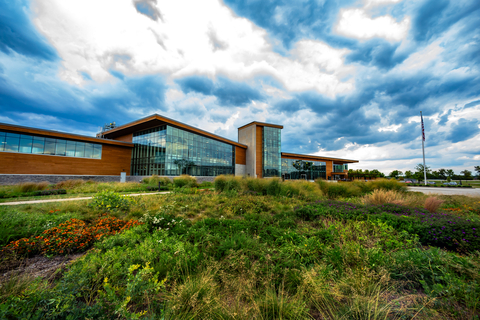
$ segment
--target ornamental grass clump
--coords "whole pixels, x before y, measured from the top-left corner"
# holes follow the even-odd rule
[[[430,212],[432,213],[436,212],[443,203],[443,201],[435,197],[428,197],[425,201],[424,208]]]
[[[43,190],[47,188],[48,188],[49,184],[48,182],[41,182],[37,183],[33,182],[26,182],[20,184],[16,187],[18,192],[22,192],[23,193],[35,191],[39,190]]]
[[[377,189],[372,192],[372,193],[367,195],[363,197],[363,201],[365,204],[380,205],[387,203],[403,204],[403,195],[395,190],[391,190]]]
[[[161,177],[157,175],[153,175],[150,177],[144,178],[142,181],[142,183],[150,185],[157,186],[160,184],[160,185],[165,187],[172,183],[172,181],[167,177]]]
[[[105,217],[97,220],[89,227],[84,221],[77,219],[71,219],[55,227],[46,230],[39,236],[28,238],[24,238],[11,242],[3,248],[2,252],[9,252],[27,256],[36,254],[55,255],[59,255],[85,251],[96,241],[100,241],[105,237],[127,230],[134,226],[142,224],[136,220],[125,221],[114,217]]]
[[[182,175],[178,177],[174,177],[173,182],[176,188],[180,188],[185,187],[194,188],[198,186],[196,179],[196,178],[189,175]]]

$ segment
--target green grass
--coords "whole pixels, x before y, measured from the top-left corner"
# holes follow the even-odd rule
[[[361,203],[368,189],[396,190],[390,182],[365,185],[345,185],[331,191],[319,183],[288,182],[284,184],[265,180],[225,179],[214,184],[222,193],[206,192],[188,194],[175,191],[166,195],[139,196],[129,210],[112,212],[115,216],[126,219],[142,219],[143,225],[96,243],[93,249],[49,282],[39,279],[33,281],[26,275],[13,276],[0,291],[0,318],[54,318],[239,319],[478,319],[480,304],[480,252],[458,253],[421,245],[417,236],[394,228],[387,223],[374,219],[359,220],[317,215],[314,219],[297,215],[293,209],[313,200],[325,200],[329,197]],[[0,208],[1,234],[4,244],[15,237],[26,237],[40,233],[49,220],[54,225],[73,217],[89,222],[103,213],[88,206],[89,201],[73,201]],[[480,198],[444,196],[442,210],[459,208],[449,213],[480,218]],[[406,205],[423,206],[426,196],[422,194],[402,193]]]

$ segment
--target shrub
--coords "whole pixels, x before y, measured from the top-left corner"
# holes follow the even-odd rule
[[[129,210],[131,203],[135,201],[130,197],[121,195],[112,191],[103,191],[98,193],[93,196],[92,201],[89,206],[100,210],[113,211],[120,210],[125,211]]]
[[[126,319],[140,319],[149,311],[161,311],[160,296],[160,290],[164,289],[166,278],[159,282],[158,275],[150,265],[150,263],[146,263],[143,269],[139,264],[135,265],[131,265],[128,269],[127,277],[125,280],[126,285],[123,289],[111,284],[106,276],[104,280],[103,285],[103,291],[99,291],[100,303],[105,309]],[[144,311],[136,312],[134,311],[139,310],[148,309]],[[151,301],[152,298],[158,301]],[[131,308],[133,304],[135,307]]]
[[[54,195],[62,194],[66,194],[68,192],[64,189],[54,189],[50,190],[39,190],[34,192],[33,195],[36,196]]]
[[[161,177],[157,175],[153,175],[150,177],[144,178],[142,181],[142,183],[151,185],[156,186],[157,186],[160,184],[162,186],[167,186],[170,184],[172,184],[172,181],[167,177]]]
[[[265,189],[266,193],[268,195],[276,196],[280,194],[282,189],[282,184],[281,179],[277,178],[269,178],[267,179],[266,190]]]
[[[214,182],[214,186],[216,191],[221,192],[223,192],[225,189],[227,182],[227,177],[224,175],[220,175],[216,177],[215,176]]]
[[[361,190],[357,185],[350,183],[343,183],[339,182],[337,183],[333,183],[327,182],[321,179],[316,180],[316,182],[319,187],[326,196],[330,199],[336,199],[342,197],[352,197],[357,196],[361,194]]]
[[[246,190],[248,191],[257,192],[257,193],[262,195],[266,195],[266,188],[268,183],[268,179],[252,178],[246,178],[244,184],[245,182]]]
[[[432,213],[437,212],[438,208],[442,205],[443,201],[435,197],[428,197],[425,201],[424,208],[430,212]]]
[[[184,186],[192,188],[193,187],[197,187],[197,183],[196,178],[188,175],[181,175],[181,176],[173,178],[173,182],[175,186],[175,187],[179,188],[186,187]]]
[[[385,179],[379,179],[371,181],[370,181],[366,183],[371,185],[372,190],[380,189],[387,190],[394,190],[398,192],[404,192],[408,191],[404,183],[401,183],[394,179],[389,179],[391,180]]]
[[[236,177],[232,175],[231,176],[227,176],[226,183],[224,191],[229,191],[240,192],[242,189],[242,178],[240,177]]]
[[[381,205],[386,203],[390,203],[401,204],[403,199],[402,195],[396,191],[393,190],[377,189],[370,194],[363,197],[363,202],[367,204],[377,205]]]

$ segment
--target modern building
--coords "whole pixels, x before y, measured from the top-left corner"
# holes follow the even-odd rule
[[[338,179],[347,177],[348,165],[359,161],[281,152],[281,125],[253,122],[238,128],[238,142],[216,135],[157,114],[117,127],[110,127],[93,137],[84,136],[6,124],[0,124],[0,174],[59,175],[119,175],[124,172],[129,176],[147,176],[155,174],[162,176],[176,176],[182,174],[189,174],[195,176],[216,176],[222,174],[233,174],[238,176],[265,177],[283,177],[287,179]]]

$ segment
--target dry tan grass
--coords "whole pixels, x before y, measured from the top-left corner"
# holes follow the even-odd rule
[[[30,192],[39,190],[43,190],[47,188],[49,184],[50,183],[43,181],[45,182],[34,183],[36,182],[27,182],[17,185],[17,190],[20,192]]]
[[[71,189],[82,185],[86,183],[86,181],[79,179],[74,179],[76,180],[71,179],[69,180],[67,180],[59,182],[56,184],[56,188],[61,189]]]
[[[402,204],[404,204],[404,196],[403,194],[393,190],[389,190],[377,189],[378,190],[374,190],[371,194],[366,195],[363,197],[363,201],[365,204],[380,205],[387,203]]]
[[[443,204],[444,201],[441,200],[436,197],[432,196],[433,197],[428,197],[425,201],[424,208],[430,212],[433,213],[437,211],[439,207]]]

